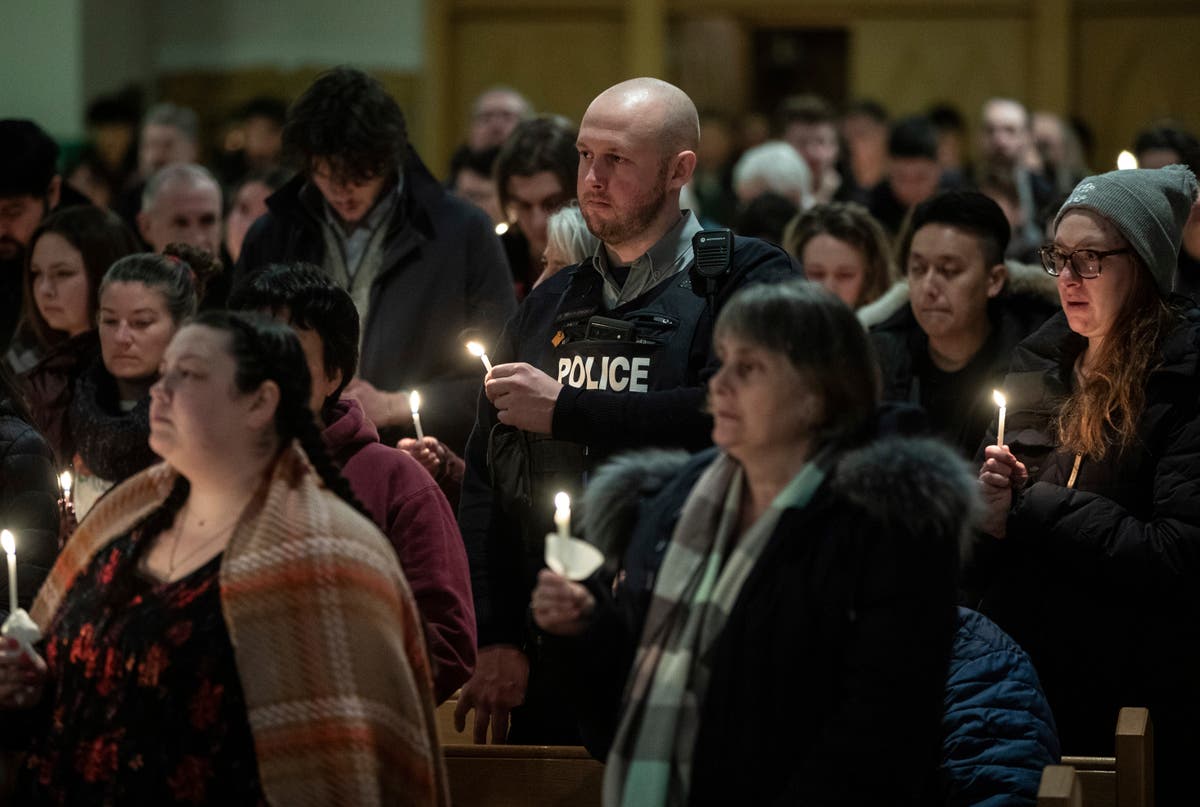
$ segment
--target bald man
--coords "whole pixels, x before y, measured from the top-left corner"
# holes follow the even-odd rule
[[[543,562],[544,535],[551,530],[555,491],[580,492],[587,472],[616,451],[657,446],[699,449],[710,445],[711,419],[703,410],[706,381],[719,365],[710,343],[714,311],[746,281],[794,278],[799,271],[783,250],[753,239],[736,239],[731,268],[708,296],[692,286],[692,239],[701,229],[692,213],[680,209],[678,195],[694,171],[700,130],[695,106],[683,91],[658,79],[640,78],[618,84],[599,95],[588,108],[579,129],[577,188],[583,219],[602,243],[594,256],[553,276],[532,291],[491,352],[495,365],[486,376],[468,451],[459,518],[471,565],[480,645],[476,672],[462,690],[456,718],[462,725],[473,708],[475,741],[483,743],[490,723],[493,742],[577,744],[581,741],[565,690],[570,684],[551,658],[539,653],[539,639],[527,625],[530,596]]]

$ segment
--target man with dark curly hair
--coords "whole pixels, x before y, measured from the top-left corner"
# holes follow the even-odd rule
[[[527,120],[518,125],[502,147],[496,161],[494,173],[500,205],[512,225],[501,239],[513,272],[513,281],[521,299],[531,290],[542,270],[542,259],[547,245],[549,216],[576,198],[576,178],[578,155],[576,147],[577,131],[569,122],[556,116],[547,115]]]
[[[405,116],[379,81],[355,68],[339,67],[320,75],[290,108],[283,132],[284,153],[301,173],[267,200],[268,211],[247,233],[237,271],[239,277],[273,263],[312,262],[351,294],[363,323],[360,374],[347,388],[389,441],[412,429],[407,393],[416,387],[425,403],[421,413],[425,430],[461,452],[474,420],[474,405],[480,382],[479,363],[464,351],[461,334],[468,330],[476,338],[494,339],[516,306],[507,263],[487,215],[453,196],[432,176],[408,142]]]

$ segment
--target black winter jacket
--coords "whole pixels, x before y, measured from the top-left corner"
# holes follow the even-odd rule
[[[385,392],[418,388],[423,400],[421,415],[425,432],[442,440],[456,452],[462,452],[473,421],[475,397],[483,378],[480,363],[463,349],[466,339],[479,338],[490,344],[517,307],[508,265],[491,224],[484,212],[446,192],[411,149],[403,170],[404,188],[385,237],[382,267],[371,290],[368,314],[362,325],[360,376]],[[305,179],[299,175],[268,199],[269,212],[256,221],[247,235],[234,280],[235,286],[245,275],[273,263],[304,261],[322,265],[326,247],[321,227],[299,198]],[[384,432],[385,441],[399,435]]]
[[[1053,420],[1069,390],[1074,363],[1086,345],[1059,313],[1018,347],[1004,385],[1009,401],[1006,441],[1029,469],[1030,482],[1015,498],[1004,541],[981,536],[972,568],[973,587],[982,594],[981,609],[1030,653],[1054,711],[1065,754],[1112,754],[1115,719],[1121,706],[1148,706],[1156,726],[1156,773],[1160,795],[1168,800],[1200,751],[1200,574],[1200,310],[1192,309],[1163,343],[1160,362],[1146,380],[1146,404],[1138,426],[1138,441],[1121,452],[1113,448],[1100,462],[1082,461],[1074,489],[1066,487],[1075,456],[1058,448]]]
[[[885,439],[842,455],[808,507],[786,511],[740,594],[715,649],[693,760],[690,804],[928,804],[940,801],[941,715],[950,646],[957,627],[953,563],[974,502],[974,482],[964,462],[932,440]],[[588,584],[597,601],[592,628],[578,639],[544,638],[546,647],[571,659],[576,679],[570,687],[586,745],[594,755],[605,759],[620,717],[622,696],[660,562],[689,491],[716,454],[711,450],[695,456],[655,497],[639,499],[638,489],[660,473],[634,454],[599,472],[585,498],[589,531],[611,551],[618,549],[632,513],[636,519],[624,558],[626,576],[613,597],[611,586],[595,578]],[[617,546],[603,535],[615,527]]]
[[[592,463],[617,451],[657,446],[682,447],[693,451],[711,445],[711,417],[703,411],[706,381],[720,367],[712,345],[712,320],[706,306],[695,328],[682,370],[683,386],[633,394],[565,386],[557,400],[552,422],[553,438],[585,446]],[[544,535],[543,525],[532,527],[506,512],[491,483],[489,440],[498,421],[496,409],[481,392],[478,398],[477,419],[465,456],[466,468],[458,518],[470,560],[480,647],[502,643],[521,645],[526,637],[526,610],[541,562],[539,550],[529,555],[522,534]],[[580,265],[564,269],[533,290],[507,325],[492,358],[493,362],[527,362],[554,377],[554,322],[571,283],[591,282],[596,274],[590,260]],[[755,239],[736,239],[732,270],[714,300],[718,311],[731,294],[748,283],[798,278],[797,265],[781,249]],[[621,308],[634,311],[672,286],[688,282],[686,270],[667,279]],[[548,503],[535,514],[549,520],[553,510]]]
[[[33,427],[19,416],[7,399],[0,402],[0,526],[13,532],[17,546],[18,605],[28,610],[58,554],[59,511],[57,501],[59,495],[52,451],[47,443]],[[7,613],[8,603],[8,578],[5,574],[0,577],[0,609]]]
[[[963,390],[969,397],[958,395],[950,413],[933,418],[934,430],[959,449],[964,457],[973,457],[995,411],[991,390],[999,386],[1007,370],[1014,347],[1050,317],[1056,309],[1044,299],[1035,295],[1005,293],[990,302],[987,310],[994,330],[984,348],[989,354],[981,359],[987,366],[974,367],[967,389]],[[870,334],[878,355],[883,375],[883,400],[922,404],[922,386],[917,369],[928,355],[928,339],[915,318],[909,303],[890,318],[871,329]]]

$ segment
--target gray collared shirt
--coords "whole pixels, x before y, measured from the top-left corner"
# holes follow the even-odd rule
[[[603,243],[599,245],[592,259],[593,266],[604,280],[603,294],[605,308],[609,310],[636,298],[668,277],[681,271],[690,263],[692,255],[692,236],[703,229],[689,210],[684,210],[678,222],[669,230],[645,253],[632,263],[629,274],[623,286],[618,285],[609,268],[609,258]]]
[[[388,223],[399,200],[403,185],[402,176],[394,188],[382,195],[370,211],[354,228],[348,231],[333,209],[322,199],[322,208],[325,221],[336,235],[342,249],[344,264],[348,275],[352,278],[356,275],[368,246],[376,232]]]

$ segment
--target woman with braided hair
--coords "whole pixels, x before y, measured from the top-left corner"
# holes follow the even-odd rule
[[[221,265],[207,252],[182,244],[171,244],[162,255],[146,253],[129,256],[114,263],[105,274],[99,289],[98,329],[101,353],[79,376],[67,414],[73,453],[63,458],[73,466],[77,476],[74,492],[75,514],[82,519],[100,496],[115,484],[158,461],[148,444],[150,387],[156,381],[164,350],[184,321],[196,312],[199,300],[203,299],[208,280],[221,271]]]
[[[36,656],[0,647],[0,704],[30,728],[19,803],[151,803],[427,805],[447,802],[433,713],[432,685],[419,616],[392,548],[360,510],[326,454],[308,402],[310,379],[302,348],[292,329],[251,313],[205,312],[178,331],[165,352],[161,376],[151,390],[150,447],[165,460],[117,486],[96,505],[65,548],[33,606],[32,616],[46,634]]]
[[[75,514],[81,519],[106,490],[159,460],[147,443],[149,432],[149,389],[156,380],[164,349],[183,322],[195,312],[208,280],[222,269],[209,253],[181,244],[171,244],[163,254],[141,253],[126,255],[104,269],[96,294],[98,304],[91,314],[99,339],[99,351],[80,350],[64,379],[42,378],[35,369],[29,380],[31,410],[54,450],[59,467],[70,467],[77,476],[74,492]]]

